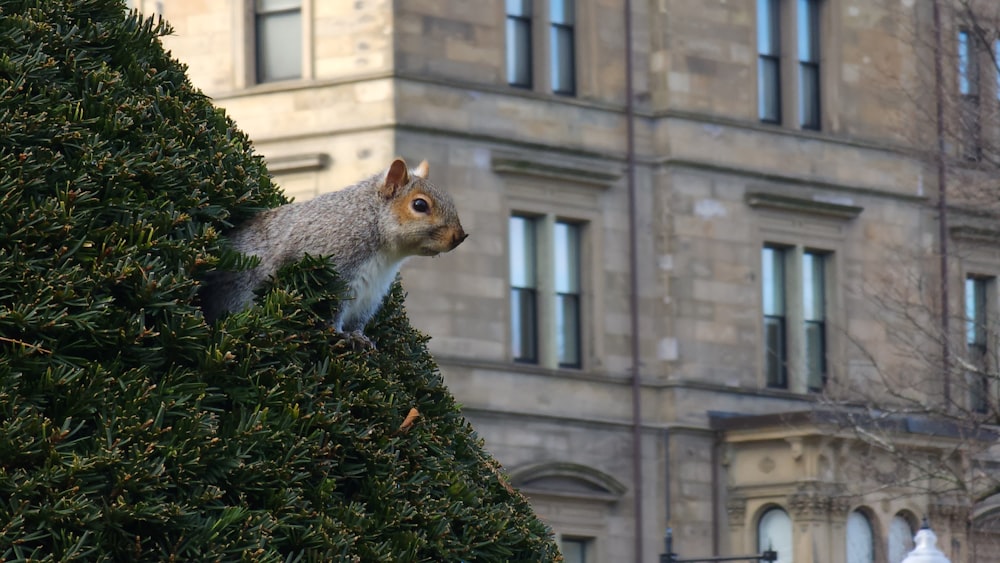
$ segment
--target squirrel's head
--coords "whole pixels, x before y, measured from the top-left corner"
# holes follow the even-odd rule
[[[454,249],[468,237],[462,226],[452,198],[446,193],[437,188],[428,181],[429,165],[425,159],[412,172],[400,158],[392,163],[378,187],[379,195],[390,204],[389,209],[397,229],[398,238],[395,242],[404,254],[431,256]]]

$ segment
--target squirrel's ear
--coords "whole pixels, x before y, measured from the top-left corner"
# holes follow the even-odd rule
[[[400,159],[397,159],[392,162],[384,179],[383,185],[379,189],[380,193],[384,198],[389,199],[393,198],[399,191],[402,188],[408,184],[410,180],[408,169],[404,161]]]
[[[427,160],[423,160],[416,168],[411,171],[414,175],[425,180],[428,179],[429,173],[429,164]]]

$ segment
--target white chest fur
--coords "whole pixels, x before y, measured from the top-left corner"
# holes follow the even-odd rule
[[[376,313],[406,257],[382,256],[377,255],[362,264],[358,269],[352,281],[349,285],[353,299],[347,300],[343,303],[338,330],[344,330],[363,329],[364,324]]]

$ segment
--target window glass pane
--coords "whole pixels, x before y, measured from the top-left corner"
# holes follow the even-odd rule
[[[968,277],[965,283],[966,335],[968,344],[985,344],[986,306],[985,294],[986,286],[986,280],[981,278]]]
[[[784,318],[765,317],[764,321],[765,343],[765,373],[767,386],[781,388],[787,387],[785,347],[785,335]]]
[[[561,542],[561,549],[564,563],[587,563],[586,555],[587,551],[587,541],[579,539],[563,539]]]
[[[806,321],[805,328],[806,360],[807,378],[807,386],[810,391],[821,391],[824,386],[826,369],[825,344],[825,325],[821,322],[812,322]]]
[[[509,220],[509,237],[511,283],[512,287],[531,288],[536,288],[536,238],[535,234],[536,222],[529,218],[514,216]]]
[[[779,508],[773,508],[764,513],[761,517],[758,524],[758,552],[770,549],[777,552],[777,563],[792,563],[792,526],[791,519],[785,511]]]
[[[822,321],[825,317],[825,255],[805,251],[803,255],[802,271],[804,319],[808,321]]]
[[[531,61],[531,24],[529,19],[513,18],[508,18],[506,24],[507,75],[509,84],[524,87],[531,87],[532,82]]]
[[[779,72],[779,60],[774,57],[763,57],[759,57],[758,71],[758,88],[759,116],[762,121],[775,122],[780,122],[780,95]]]
[[[555,259],[554,264],[554,270],[555,292],[560,293],[578,293],[580,286],[579,280],[580,272],[579,268],[580,254],[580,226],[573,224],[558,222],[554,224],[553,242]]]
[[[848,517],[847,522],[847,543],[846,547],[847,555],[847,563],[873,563],[874,559],[874,546],[872,529],[868,519],[861,511],[852,511]]]
[[[820,129],[821,122],[820,111],[820,79],[818,65],[804,63],[799,65],[800,79],[800,85],[799,92],[800,96],[799,107],[801,127],[809,129]]]
[[[798,57],[800,61],[819,62],[819,18],[817,0],[799,0],[797,8],[797,37]]]
[[[257,82],[267,82],[301,77],[302,61],[301,13],[297,11],[257,15],[256,35],[257,47]]]
[[[890,524],[888,538],[888,563],[901,563],[909,553],[915,548],[913,540],[914,533],[908,520],[900,515],[895,515]]]
[[[1000,63],[1000,40],[996,40],[994,44],[994,62]],[[1000,65],[999,63],[996,74],[996,91],[997,99],[1000,100]]]
[[[515,361],[532,362],[537,362],[537,334],[536,330],[537,324],[535,294],[534,290],[514,288],[511,291],[511,327],[512,355]]]
[[[777,0],[757,0],[757,27],[758,53],[776,56],[779,55],[780,45],[778,23],[778,4]]]
[[[531,0],[506,0],[506,11],[507,15],[520,16],[530,18],[532,10],[532,4]]]
[[[574,39],[573,28],[564,26],[551,26],[551,33],[552,64],[551,73],[552,88],[554,92],[564,94],[573,94],[575,90],[574,47],[573,43]]]
[[[976,94],[977,66],[972,50],[972,38],[967,31],[961,30],[958,34],[958,74],[959,90],[961,94],[968,95]]]
[[[256,0],[256,13],[270,12],[284,10],[290,10],[299,9],[301,6],[301,0]]]
[[[550,19],[552,23],[572,25],[574,22],[574,4],[573,0],[550,0]]]
[[[557,353],[559,365],[563,367],[580,367],[580,330],[579,297],[575,295],[558,294],[555,304],[557,339]]]
[[[764,247],[762,253],[762,263],[763,311],[765,315],[784,315],[785,305],[784,251],[773,247]]]

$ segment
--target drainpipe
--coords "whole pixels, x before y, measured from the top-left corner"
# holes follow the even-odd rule
[[[631,349],[632,440],[632,456],[634,491],[635,551],[635,562],[640,563],[642,559],[643,539],[643,512],[642,447],[640,367],[639,308],[637,205],[635,173],[634,106],[632,12],[632,0],[625,0],[624,7],[625,40],[626,132],[627,184],[629,207],[629,248],[630,289],[629,294]]]
[[[949,293],[947,200],[947,180],[946,141],[944,119],[944,103],[943,50],[942,27],[939,0],[933,0],[933,20],[935,39],[935,49],[934,64],[935,70],[936,130],[937,144],[936,157],[938,192],[937,206],[939,217],[940,290],[941,310],[940,322],[943,340],[942,345],[943,395],[946,410],[951,408],[951,376],[950,371],[951,357],[951,347],[949,323],[950,312]]]

